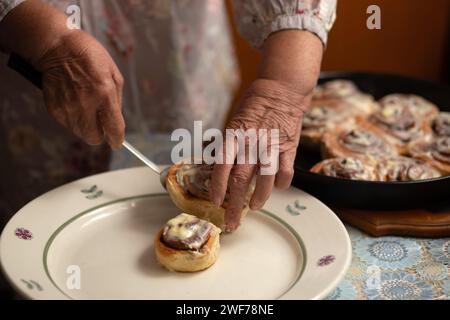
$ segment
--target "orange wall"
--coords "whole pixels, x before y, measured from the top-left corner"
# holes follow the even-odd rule
[[[324,59],[323,70],[358,70],[397,73],[434,80],[438,80],[444,78],[444,59],[449,59],[445,49],[449,42],[450,0],[338,0],[338,18],[329,38],[329,43]],[[256,75],[260,55],[246,43],[234,30],[237,53],[240,61],[243,84],[240,92],[249,85]],[[370,30],[366,29],[367,7],[373,4],[379,5],[381,9],[382,23],[382,30]]]
[[[338,19],[335,26],[330,34],[330,41],[324,62],[324,70],[364,70],[397,73],[435,80],[439,80],[442,76],[445,50],[450,35],[449,32],[450,0],[431,0],[427,1],[419,0],[340,0],[338,6]],[[377,4],[381,7],[382,25],[382,30],[369,30],[365,27],[367,18],[366,9],[371,4]]]

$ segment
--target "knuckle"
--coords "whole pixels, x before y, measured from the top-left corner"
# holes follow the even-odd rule
[[[116,132],[117,132],[117,134],[122,136],[122,134],[123,136],[126,128],[126,126],[124,122],[125,121],[117,121],[117,122],[114,127]]]
[[[119,72],[116,76],[116,81],[117,85],[120,85],[118,86],[123,87],[125,82],[123,75],[120,73]]]
[[[97,89],[96,89],[98,93],[101,97],[108,97],[112,94],[115,93],[115,83],[111,80],[103,80],[97,87]]]
[[[284,177],[286,177],[290,178],[290,177],[294,176],[294,168],[290,167],[286,167],[288,168],[280,168],[279,172],[277,173],[280,175]]]
[[[232,174],[232,182],[234,186],[241,187],[247,185],[248,181],[248,176],[245,172],[238,170]]]

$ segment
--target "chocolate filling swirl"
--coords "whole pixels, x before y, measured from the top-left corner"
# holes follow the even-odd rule
[[[178,171],[179,177],[179,183],[183,186],[185,191],[195,197],[206,200],[209,200],[209,190],[213,166],[201,165],[185,165]]]
[[[188,194],[192,196],[203,200],[210,201],[209,193],[212,173],[214,165],[186,165],[181,166],[177,173],[177,180],[179,184],[184,190]],[[227,202],[229,198],[229,192],[227,192],[225,198],[223,206],[226,208]]]
[[[450,137],[442,137],[444,138],[439,138],[435,141],[431,147],[431,154],[433,158],[441,162],[448,164],[450,164]]]
[[[375,179],[374,178],[373,169],[362,162],[358,159],[350,158],[344,158],[342,159],[332,159],[324,161],[322,169],[320,173],[327,176],[355,180],[371,181]]]
[[[384,179],[389,182],[402,182],[423,180],[436,178],[441,176],[438,171],[437,171],[424,161],[403,157],[396,158],[392,158],[380,163],[378,167],[381,172],[382,170]]]
[[[435,134],[436,135],[442,137],[450,137],[450,113],[445,113],[443,112],[438,115],[432,122],[432,128]]]
[[[439,113],[438,108],[434,104],[420,96],[403,94],[393,94],[387,96],[380,100],[381,107],[397,106],[407,108],[417,117],[423,119],[428,118]]]
[[[394,151],[392,147],[384,140],[371,131],[361,128],[357,128],[349,131],[342,132],[338,140],[341,145],[350,151],[359,154],[364,155],[368,155],[378,157],[394,155]]]
[[[164,228],[162,236],[162,241],[169,247],[180,250],[195,250],[197,251],[201,249],[209,239],[212,229],[212,225],[208,222],[186,214],[182,214],[168,222]]]
[[[421,135],[419,121],[413,114],[410,109],[404,106],[392,104],[385,106],[378,112],[377,112],[370,117],[370,121],[380,128],[389,132],[393,136],[405,143],[409,142]]]

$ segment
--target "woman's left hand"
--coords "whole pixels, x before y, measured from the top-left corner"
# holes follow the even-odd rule
[[[300,140],[303,114],[308,110],[310,98],[319,76],[323,47],[319,39],[311,33],[297,30],[289,30],[276,33],[267,39],[264,49],[264,57],[259,79],[254,82],[244,96],[226,129],[258,130],[267,129],[270,137],[270,130],[278,130],[278,144],[269,141],[268,150],[279,150],[277,162],[269,165],[277,165],[278,171],[268,175],[261,175],[262,164],[259,158],[257,164],[250,164],[247,158],[245,164],[233,164],[236,157],[236,143],[233,150],[226,150],[226,143],[223,150],[224,164],[216,164],[213,171],[210,191],[211,201],[217,206],[221,206],[229,189],[228,207],[226,211],[225,220],[227,231],[235,231],[239,226],[242,211],[246,203],[246,197],[256,175],[256,182],[255,190],[250,201],[250,209],[255,210],[261,209],[270,196],[274,186],[286,190],[291,184],[294,174],[294,164]]]
[[[212,177],[211,190],[212,200],[215,205],[219,206],[223,203],[227,187],[229,188],[229,203],[226,216],[227,231],[234,231],[239,225],[241,212],[245,205],[247,192],[250,187],[255,175],[257,174],[255,190],[250,201],[250,208],[255,211],[262,208],[272,192],[274,185],[281,189],[288,189],[294,176],[294,163],[301,132],[302,116],[307,108],[307,98],[285,84],[272,80],[261,79],[254,82],[245,95],[237,111],[228,125],[227,129],[248,131],[252,129],[256,132],[261,129],[267,129],[270,137],[270,130],[276,129],[278,133],[278,143],[272,140],[267,146],[267,150],[272,151],[278,149],[279,155],[279,166],[275,163],[269,164],[278,168],[277,174],[265,175],[259,174],[261,167],[260,158],[257,164],[224,164],[215,166]]]

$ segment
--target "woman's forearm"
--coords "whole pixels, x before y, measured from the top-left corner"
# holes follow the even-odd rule
[[[260,69],[259,76],[261,78],[278,81],[285,83],[296,88],[301,95],[308,96],[316,86],[320,71],[323,53],[323,45],[319,38],[313,34],[307,31],[297,30],[284,30],[273,34],[266,40],[263,49],[263,58]]]
[[[4,52],[15,52],[32,63],[35,67],[39,68],[38,63],[39,59],[50,49],[58,45],[62,38],[73,31],[68,28],[66,23],[67,19],[65,15],[49,5],[45,4],[40,0],[27,0],[11,11],[0,23],[0,46]]]

